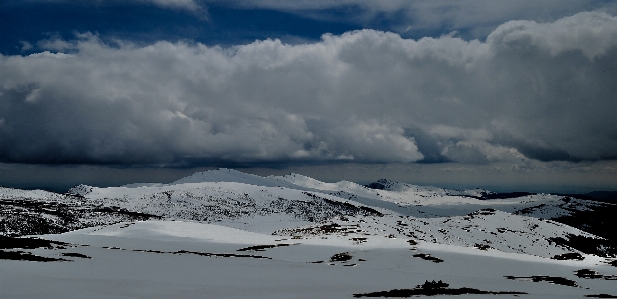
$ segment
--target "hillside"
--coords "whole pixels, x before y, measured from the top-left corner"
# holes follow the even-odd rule
[[[501,196],[487,190],[455,190],[418,186],[385,180],[364,186],[350,182],[326,183],[301,175],[259,177],[228,169],[221,169],[194,174],[169,184],[138,184],[106,188],[78,185],[65,194],[0,188],[0,232],[3,242],[1,267],[10,267],[21,260],[82,261],[79,257],[97,255],[104,260],[110,257],[99,249],[116,249],[127,254],[117,257],[124,261],[137,253],[159,253],[163,256],[189,255],[193,256],[249,258],[284,262],[352,266],[360,266],[368,260],[376,260],[378,252],[391,252],[381,266],[374,264],[371,271],[385,271],[395,264],[406,264],[409,258],[423,260],[435,266],[422,270],[426,277],[449,278],[443,273],[457,273],[452,258],[459,259],[467,267],[514,277],[513,281],[544,278],[529,278],[542,274],[534,270],[534,262],[552,266],[542,273],[560,272],[560,277],[583,286],[591,277],[571,277],[575,270],[594,268],[606,274],[596,275],[593,285],[599,290],[610,290],[609,280],[617,279],[614,268],[617,249],[614,232],[609,229],[616,208],[614,204],[549,194],[524,194],[518,197]],[[427,288],[457,293],[442,285],[423,285],[417,280],[418,287],[404,294],[425,294]],[[470,263],[477,259],[485,259],[507,268],[487,269]],[[508,272],[508,263],[521,263],[521,269]],[[466,274],[460,273],[447,281],[465,281]],[[26,235],[42,235],[40,239],[18,238]],[[297,269],[286,264],[283,268],[296,274]],[[566,279],[563,270],[576,267]],[[486,285],[475,289],[485,292]],[[234,261],[230,267],[240,267]],[[506,282],[499,280],[498,287]]]

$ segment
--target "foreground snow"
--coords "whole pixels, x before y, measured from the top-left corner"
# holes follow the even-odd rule
[[[243,231],[219,225],[176,221],[145,221],[84,229],[59,235],[46,235],[41,238],[71,243],[63,248],[34,250],[33,254],[58,257],[65,253],[78,253],[88,257],[68,257],[73,261],[40,263],[19,261],[0,261],[0,288],[3,298],[261,298],[350,298],[355,294],[410,288],[429,280],[441,280],[457,288],[467,287],[488,291],[516,291],[529,293],[523,298],[580,298],[585,295],[615,292],[615,281],[578,278],[574,272],[581,269],[593,269],[605,276],[617,275],[617,268],[606,265],[602,259],[588,256],[584,261],[559,261],[527,255],[501,252],[495,250],[481,251],[471,248],[423,242],[411,246],[406,239],[392,239],[381,236],[369,237],[366,243],[355,242],[348,237],[328,235],[326,239],[292,239]],[[528,277],[539,275],[564,278],[575,282],[576,286],[508,279],[504,276]],[[255,251],[237,251],[256,245],[282,245],[286,245]],[[330,261],[338,253],[348,253],[351,258],[347,261]],[[437,263],[413,256],[423,253],[444,261]],[[460,298],[476,298],[480,295],[464,295]],[[499,295],[507,298],[514,295]]]

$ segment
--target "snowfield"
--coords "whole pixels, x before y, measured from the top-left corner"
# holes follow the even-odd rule
[[[548,194],[531,194],[509,198],[481,189],[461,191],[417,186],[384,180],[365,186],[350,182],[326,183],[299,175],[261,177],[227,169],[194,174],[170,184],[135,184],[104,189],[79,184],[65,194],[0,188],[0,298],[330,298],[426,296],[468,298],[490,297],[553,298],[617,298],[617,246],[606,211],[615,212],[614,204]]]

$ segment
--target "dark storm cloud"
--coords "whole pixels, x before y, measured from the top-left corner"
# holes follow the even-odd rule
[[[373,163],[457,161],[479,163],[528,160],[599,160],[616,156],[617,140],[617,86],[617,19],[606,13],[582,13],[553,22],[513,21],[499,26],[483,41],[469,41],[449,36],[416,40],[403,39],[398,34],[367,30],[350,32],[341,36],[324,35],[322,41],[313,44],[287,45],[277,40],[266,40],[229,48],[209,47],[201,44],[160,42],[144,47],[125,41],[103,42],[93,34],[81,34],[73,40],[49,39],[36,44],[51,51],[27,56],[0,56],[0,160],[4,162],[121,164],[181,164],[187,161],[229,161],[234,163],[348,161]]]

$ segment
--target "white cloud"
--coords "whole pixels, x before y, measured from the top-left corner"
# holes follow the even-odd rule
[[[266,40],[229,48],[211,47],[199,44],[161,42],[142,47],[122,41],[112,48],[90,34],[83,34],[73,41],[57,40],[48,44],[49,50],[70,49],[71,54],[45,52],[29,56],[0,56],[0,120],[0,160],[7,162],[57,163],[130,163],[135,164],[229,162],[249,163],[266,161],[273,163],[352,160],[358,162],[412,162],[425,159],[483,163],[524,159],[551,160],[605,159],[617,157],[616,81],[617,77],[617,18],[601,13],[581,13],[552,23],[510,22],[498,27],[485,42],[464,40],[450,36],[409,41],[396,34],[367,30],[347,33],[341,36],[325,35],[321,41],[313,44],[287,45],[277,40]]]
[[[585,12],[579,14],[577,18],[564,18],[548,24],[539,24],[533,21],[511,21],[501,26],[487,37],[489,43],[494,47],[496,51],[500,51],[504,48],[523,47],[533,46],[538,47],[554,56],[569,51],[580,51],[591,60],[598,56],[603,55],[608,51],[614,48],[617,40],[617,32],[614,27],[615,18],[607,14]]]

